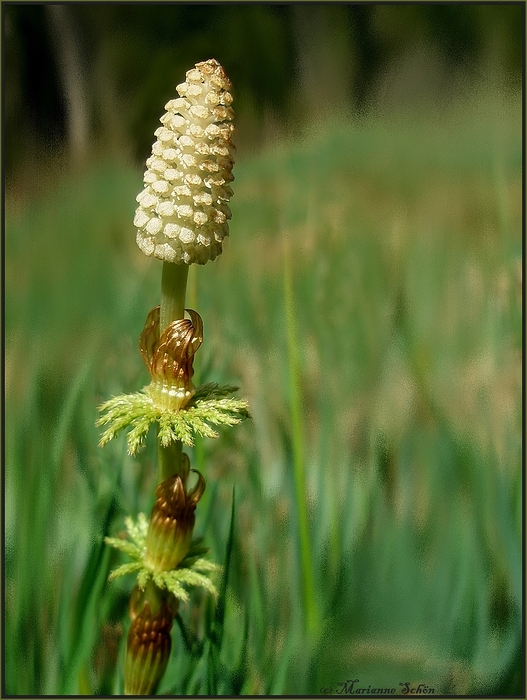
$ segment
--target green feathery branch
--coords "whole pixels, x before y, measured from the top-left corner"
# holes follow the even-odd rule
[[[99,442],[101,447],[105,445],[124,429],[131,428],[127,437],[128,452],[134,456],[142,447],[147,433],[151,425],[157,422],[159,426],[158,438],[162,446],[166,447],[173,442],[179,441],[188,446],[194,446],[194,435],[215,438],[220,435],[210,425],[218,426],[222,425],[233,426],[250,417],[247,401],[225,396],[236,388],[231,386],[221,386],[212,383],[201,386],[186,407],[178,411],[158,407],[148,393],[148,387],[141,392],[114,397],[101,405],[98,410],[103,414],[97,422],[98,427],[108,425]]]

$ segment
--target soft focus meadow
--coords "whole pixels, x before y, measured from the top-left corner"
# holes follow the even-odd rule
[[[231,234],[221,258],[203,267],[192,266],[187,304],[202,314],[206,338],[195,359],[195,382],[235,383],[251,404],[252,421],[223,432],[219,440],[198,440],[190,460],[208,481],[197,515],[196,533],[205,535],[211,558],[225,565],[217,604],[197,592],[174,625],[172,659],[159,694],[327,694],[356,678],[355,687],[433,689],[436,694],[522,694],[522,222],[521,95],[517,84],[486,67],[472,80],[456,85],[448,99],[435,92],[419,103],[411,88],[430,84],[438,64],[424,61],[400,67],[399,83],[382,82],[369,110],[346,110],[339,104],[285,129],[268,120],[264,144],[253,140],[259,122],[241,123],[242,145],[234,171]],[[156,475],[154,438],[134,459],[127,454],[124,436],[98,449],[97,406],[112,395],[137,390],[149,381],[137,347],[147,312],[159,302],[161,264],[138,251],[132,219],[144,169],[140,159],[98,152],[80,166],[43,147],[8,172],[6,188],[5,255],[5,594],[4,694],[120,694],[131,577],[108,583],[109,570],[123,561],[102,539],[123,531],[125,515],[151,510]],[[141,138],[149,140],[164,105],[162,92],[152,90],[154,120]],[[174,84],[193,63],[213,56],[194,53]],[[395,103],[398,84],[411,92]],[[248,105],[242,81],[239,101]],[[8,147],[17,137],[7,128]]]

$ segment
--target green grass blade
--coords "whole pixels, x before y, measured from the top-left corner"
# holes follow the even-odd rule
[[[299,338],[295,322],[293,292],[288,247],[286,242],[284,248],[283,280],[284,286],[284,299],[285,305],[289,374],[290,406],[292,433],[293,458],[296,504],[300,545],[300,556],[302,577],[303,601],[307,630],[310,635],[315,635],[318,625],[318,620],[313,569],[313,562],[306,501],[305,480],[305,462],[302,419],[302,402],[300,394],[298,361],[297,350]]]

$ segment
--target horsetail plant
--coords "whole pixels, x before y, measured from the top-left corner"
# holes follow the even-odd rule
[[[171,647],[171,627],[180,603],[189,601],[188,588],[199,585],[214,596],[218,592],[209,576],[221,568],[204,557],[207,551],[200,538],[194,539],[195,510],[206,486],[202,474],[190,468],[189,456],[183,452],[183,445],[193,446],[195,435],[218,437],[213,425],[235,425],[248,416],[248,402],[229,396],[237,387],[207,384],[197,388],[192,384],[194,355],[203,341],[203,321],[196,311],[184,308],[189,264],[204,264],[221,254],[223,240],[227,238],[234,148],[231,84],[219,62],[208,59],[186,73],[186,81],[176,87],[179,97],[167,103],[144,176],[144,190],[139,194],[134,223],[137,228],[137,245],[147,255],[162,259],[161,304],[150,311],[139,339],[140,351],[151,377],[151,384],[135,394],[116,396],[100,406],[101,416],[96,424],[107,427],[99,442],[102,447],[122,430],[129,428],[127,440],[129,454],[137,454],[151,425],[157,423],[158,462],[156,500],[149,520],[140,512],[136,521],[125,519],[129,539],[106,538],[106,543],[122,551],[133,560],[112,571],[110,579],[133,572],[138,577],[130,601],[131,624],[127,640],[124,693],[128,695],[154,694],[167,666]],[[190,472],[195,474],[195,484],[190,486]]]

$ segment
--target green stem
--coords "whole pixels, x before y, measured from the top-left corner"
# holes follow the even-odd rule
[[[175,264],[167,262],[163,262],[161,289],[160,322],[160,334],[173,321],[184,318],[186,289],[189,267],[185,264]],[[188,471],[182,459],[182,444],[179,440],[166,447],[158,445],[158,484],[175,474],[179,474],[185,487],[188,475]]]
[[[189,266],[185,264],[176,264],[163,262],[163,267],[161,287],[160,331],[160,335],[168,325],[175,320],[184,318],[186,289]]]
[[[188,470],[182,460],[182,442],[176,441],[165,447],[158,443],[158,468],[157,472],[158,482],[159,484],[175,474],[179,474],[185,487],[188,474]]]

